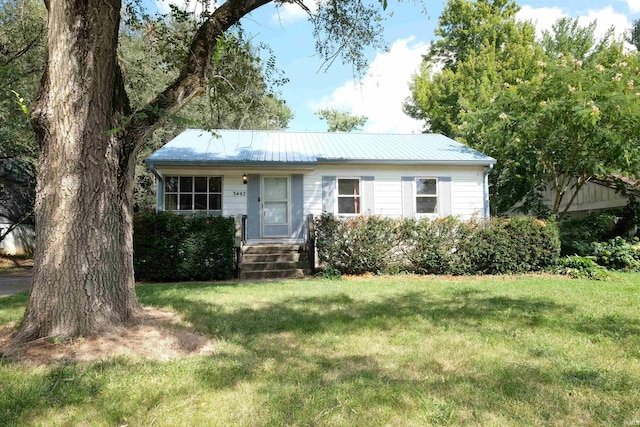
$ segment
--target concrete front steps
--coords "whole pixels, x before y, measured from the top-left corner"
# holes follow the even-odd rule
[[[286,278],[303,278],[310,273],[309,259],[304,247],[298,244],[276,243],[248,243],[243,248],[242,262],[240,268],[240,279],[245,280],[275,279]]]

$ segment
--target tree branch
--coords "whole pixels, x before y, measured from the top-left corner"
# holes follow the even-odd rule
[[[190,51],[186,64],[175,81],[159,94],[144,108],[134,113],[130,121],[125,127],[130,145],[129,149],[134,152],[140,148],[143,143],[160,124],[163,118],[167,115],[175,113],[192,99],[204,91],[210,67],[210,57],[217,40],[221,36],[244,16],[263,5],[270,3],[273,0],[228,0],[213,13],[198,29],[191,44]]]

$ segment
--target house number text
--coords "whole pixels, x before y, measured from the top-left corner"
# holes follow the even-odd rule
[[[242,196],[242,197],[246,196],[246,191],[234,191],[233,194],[233,196]]]

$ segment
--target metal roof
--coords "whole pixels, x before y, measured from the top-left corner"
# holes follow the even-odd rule
[[[359,133],[266,131],[254,130],[216,130],[212,132],[196,129],[190,129],[183,132],[148,157],[145,162],[151,165],[174,165],[197,164],[206,165],[279,166],[290,165],[311,166],[320,163],[366,163],[409,164],[475,165],[486,165],[495,164],[496,160],[440,134],[375,134]]]

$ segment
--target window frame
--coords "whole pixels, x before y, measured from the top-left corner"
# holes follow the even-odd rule
[[[438,177],[430,176],[418,176],[414,178],[413,186],[413,190],[414,195],[413,199],[414,209],[415,215],[419,217],[435,217],[439,216],[439,206],[440,196],[439,185],[439,181]],[[418,180],[435,180],[435,194],[418,194]],[[418,212],[418,198],[434,198],[435,200],[434,212],[426,212],[422,213]]]
[[[163,210],[172,212],[196,214],[203,212],[218,214],[222,215],[223,207],[224,181],[224,177],[220,175],[168,175],[163,177]],[[181,206],[180,201],[182,195],[191,195],[191,209],[180,209]],[[196,195],[206,195],[206,209],[195,209],[196,203]],[[220,209],[210,209],[210,195],[219,195],[220,199]],[[206,192],[196,191],[196,178],[206,178]],[[184,177],[192,179],[190,191],[182,191],[181,181]],[[220,192],[211,191],[211,181],[214,177],[220,179]],[[176,191],[168,191],[167,186],[167,180],[172,178],[177,178]],[[169,195],[176,195],[176,209],[169,209],[167,201]]]
[[[336,208],[335,206],[336,215],[339,216],[352,217],[362,215],[363,201],[363,196],[362,189],[363,191],[362,181],[361,177],[351,176],[336,177]],[[340,180],[358,180],[358,195],[340,195]],[[340,213],[340,198],[355,198],[357,197],[359,201],[357,205],[358,209],[357,208],[358,212],[352,213]]]

